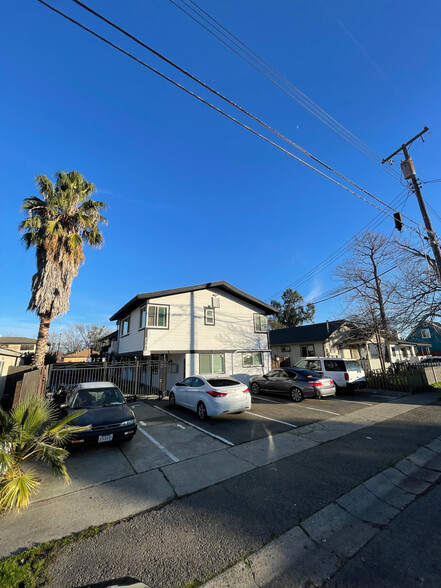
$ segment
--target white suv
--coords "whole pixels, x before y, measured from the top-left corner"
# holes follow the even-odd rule
[[[309,357],[301,360],[296,363],[295,367],[305,368],[316,372],[321,375],[331,378],[335,383],[337,391],[342,390],[351,391],[357,387],[364,386],[366,381],[365,378],[365,373],[358,361],[353,359],[314,357]]]

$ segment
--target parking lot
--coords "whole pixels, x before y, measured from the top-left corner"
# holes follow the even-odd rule
[[[295,403],[283,397],[273,395],[253,397],[250,410],[241,414],[224,415],[201,422],[195,413],[180,407],[170,408],[167,397],[161,400],[153,397],[130,403],[138,419],[138,431],[132,441],[118,446],[104,445],[77,448],[69,457],[67,466],[72,482],[67,488],[62,479],[53,477],[48,466],[41,463],[33,464],[45,480],[35,502],[146,472],[161,467],[266,437],[293,430],[316,422],[338,417],[371,406],[391,401],[405,394],[397,392],[358,391],[350,395],[322,400],[306,399],[299,403]]]

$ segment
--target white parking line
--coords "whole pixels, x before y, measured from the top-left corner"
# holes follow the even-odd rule
[[[248,414],[261,418],[279,423],[286,425],[293,428],[297,428],[297,425],[292,424],[287,422],[275,419],[261,415],[248,411],[244,411]]]
[[[272,403],[283,404],[280,402],[264,398],[259,396],[259,397],[255,399],[258,400],[269,402]],[[254,397],[253,400],[251,401],[254,401]]]
[[[305,406],[301,406],[297,405],[299,409],[300,408],[304,408],[304,409],[316,411],[323,412],[331,414],[338,416],[342,416],[338,413],[335,412],[322,409],[319,409]]]
[[[348,400],[339,399],[340,402],[345,402],[355,404],[359,404],[363,405],[372,406],[373,404],[374,403],[369,403],[360,401],[356,401]]]
[[[170,412],[163,409],[155,405],[154,406],[155,408],[167,414],[173,418],[174,418],[185,423],[190,426],[212,437],[217,439],[226,444],[230,446],[234,446],[234,443],[233,443],[229,441],[224,438],[214,434],[202,428],[175,415]]]
[[[139,431],[144,435],[152,442],[169,457],[175,462],[179,462],[181,460],[175,456],[170,452],[155,439],[145,431],[142,428],[138,427],[138,431]]]

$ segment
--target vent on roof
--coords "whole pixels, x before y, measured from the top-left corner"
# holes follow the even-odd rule
[[[212,308],[220,308],[220,299],[217,295],[213,295],[215,296],[212,296]]]

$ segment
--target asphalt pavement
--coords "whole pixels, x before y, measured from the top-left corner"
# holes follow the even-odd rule
[[[173,588],[194,581],[206,581],[213,576],[217,576],[244,557],[251,557],[309,518],[357,489],[360,485],[384,471],[438,437],[441,432],[441,406],[433,395],[433,404],[405,406],[406,398],[362,409],[346,416],[334,417],[302,427],[304,435],[297,429],[249,442],[250,469],[191,493],[183,492],[179,498],[158,508],[139,514],[105,529],[97,535],[70,545],[61,550],[50,569],[52,580],[49,588],[65,588],[84,585],[113,577],[129,576],[138,578],[153,588]],[[310,443],[309,447],[283,458],[279,452],[266,462],[257,444],[275,442],[282,437]],[[421,510],[432,507],[439,489],[434,485],[430,492],[417,498],[394,519],[379,526],[393,533],[401,518],[421,503]],[[353,581],[358,554],[330,580],[349,587]],[[389,555],[396,568],[408,567],[410,549],[403,540]],[[426,577],[416,569],[416,574],[387,572],[403,587],[425,586],[424,582],[415,583],[415,577]],[[428,536],[426,546],[437,539],[438,508],[424,517]],[[431,566],[436,576],[438,552],[428,549],[425,554],[426,565]],[[376,556],[368,550],[383,539],[380,532],[364,548],[371,564]],[[286,577],[279,583],[266,584],[280,587],[304,585]],[[200,466],[210,471],[210,459],[221,452],[195,458],[208,460]],[[407,535],[413,533],[418,516],[408,520]],[[241,458],[246,461],[247,443],[225,451],[245,451]],[[311,579],[321,559],[311,558]],[[372,583],[376,575],[371,575],[362,586],[393,585]],[[161,469],[168,480],[167,468],[183,467],[178,463]],[[425,502],[434,491],[433,502]]]

